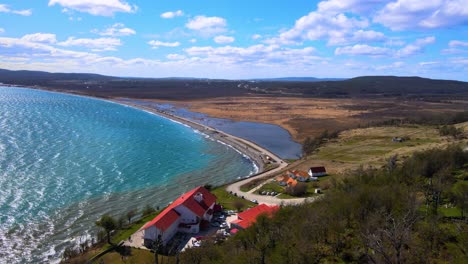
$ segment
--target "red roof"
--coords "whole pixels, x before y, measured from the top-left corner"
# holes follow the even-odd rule
[[[213,205],[216,201],[216,197],[207,190],[201,186],[200,186],[182,195],[178,198],[170,205],[151,221],[146,224],[143,228],[144,229],[154,225],[159,229],[164,230],[170,226],[173,222],[177,220],[180,215],[173,209],[182,204],[198,216],[202,217],[212,204]],[[202,194],[203,200],[200,202],[196,201],[194,197],[198,194]],[[173,212],[177,214],[176,218]],[[166,216],[167,213],[170,216]],[[166,222],[169,223],[167,226]]]
[[[309,169],[313,172],[311,173],[322,173],[326,172],[325,167],[321,166],[322,167],[312,167]]]
[[[272,216],[278,209],[279,211],[279,206],[269,206],[265,204],[261,204],[257,206],[256,206],[238,214],[238,220],[233,221],[232,223],[236,224],[244,229],[255,223],[258,216],[262,214],[267,214],[268,216]]]
[[[144,229],[154,225],[155,226],[159,229],[163,231],[167,229],[179,218],[180,214],[173,209],[171,207],[168,211],[167,209],[162,212],[151,221],[146,224],[143,228]]]

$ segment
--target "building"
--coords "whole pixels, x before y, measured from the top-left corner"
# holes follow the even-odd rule
[[[309,180],[310,179],[310,175],[307,172],[303,171],[294,171],[296,177],[296,181],[297,180],[301,182],[305,182]]]
[[[282,175],[275,178],[275,179],[281,187],[282,186],[287,186],[287,183],[290,178],[290,177],[286,175]]]
[[[321,166],[322,167],[311,167],[308,172],[308,174],[312,177],[318,177],[327,175],[325,167]]]
[[[276,206],[269,206],[265,204],[261,204],[257,206],[246,210],[242,212],[237,215],[238,219],[235,220],[231,222],[231,228],[240,229],[245,229],[255,223],[258,216],[262,214],[266,214],[270,218],[275,212],[279,210],[279,206],[275,205]]]
[[[177,232],[192,233],[199,233],[201,221],[211,221],[214,207],[216,202],[216,197],[203,187],[198,187],[182,195],[178,198],[151,221],[143,226],[144,236],[144,245],[149,248],[159,236],[163,245],[167,244]]]

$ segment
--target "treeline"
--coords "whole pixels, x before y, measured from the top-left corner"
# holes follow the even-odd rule
[[[331,139],[336,139],[339,135],[339,131],[337,131],[329,132],[328,130],[324,130],[318,137],[313,138],[311,137],[307,137],[304,142],[302,146],[302,148],[303,154],[308,155],[312,154],[315,150],[316,150],[324,143]]]
[[[391,161],[385,168],[353,171],[352,175],[341,182],[333,182],[334,187],[317,202],[296,206],[286,206],[281,208],[273,218],[261,216],[254,225],[220,244],[216,244],[206,241],[201,248],[188,250],[180,255],[180,263],[325,263],[329,262],[378,263],[468,263],[468,227],[466,215],[468,208],[468,153],[456,145],[445,149],[436,149],[417,153],[400,164]],[[447,215],[444,210],[456,211],[455,215]]]

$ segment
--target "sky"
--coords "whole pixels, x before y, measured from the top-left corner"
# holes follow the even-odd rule
[[[468,0],[326,0],[322,1],[302,0],[196,0],[62,0],[6,1],[0,0],[0,68],[15,70],[37,70],[55,72],[86,72],[117,76],[140,77],[189,77],[233,79],[287,77],[347,78],[366,75],[420,76],[437,79],[451,79],[468,81]]]

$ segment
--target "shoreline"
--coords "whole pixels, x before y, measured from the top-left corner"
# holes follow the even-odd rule
[[[38,86],[33,87],[20,85],[4,84],[0,84],[7,87],[24,88],[71,95],[106,101],[134,108],[154,114],[189,127],[193,129],[195,133],[199,132],[206,135],[220,143],[232,148],[240,154],[252,161],[257,170],[256,172],[231,182],[227,183],[228,185],[248,178],[264,176],[266,165],[270,163],[277,164],[288,164],[278,156],[265,148],[253,142],[227,133],[209,126],[201,124],[197,122],[153,108],[133,103],[121,101],[120,98],[107,98],[99,97],[78,93],[59,91]]]
[[[240,190],[240,186],[253,180],[259,179],[279,173],[289,165],[286,161],[282,160],[279,156],[251,141],[229,134],[206,125],[201,124],[194,121],[153,108],[133,103],[120,101],[121,98],[105,98],[68,92],[58,91],[51,89],[47,89],[43,87],[35,87],[17,86],[2,84],[6,86],[31,89],[85,97],[92,99],[105,101],[129,107],[148,112],[189,127],[193,129],[195,133],[199,132],[211,138],[221,144],[227,145],[245,157],[251,160],[258,170],[257,172],[226,183],[225,189],[238,195],[245,196],[245,199],[256,200],[260,203],[271,204],[298,204],[304,202],[307,198],[302,198],[285,200],[274,197],[266,197],[248,192],[244,192]],[[268,164],[276,165],[274,169],[266,170]]]
[[[128,102],[124,102],[115,98],[113,99],[101,99],[107,101],[135,108],[152,113],[175,122],[188,126],[194,130],[206,135],[221,144],[227,145],[239,153],[252,161],[257,169],[257,171],[240,179],[249,178],[263,173],[268,162],[267,157],[277,164],[285,162],[275,154],[264,148],[252,142],[232,135],[220,130],[196,122],[167,112],[137,104]]]

